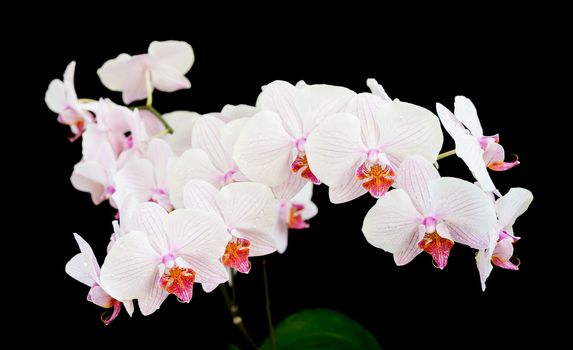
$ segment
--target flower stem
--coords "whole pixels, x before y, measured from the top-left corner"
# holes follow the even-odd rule
[[[172,134],[174,132],[172,128],[163,117],[161,113],[154,108],[153,106],[149,105],[142,105],[138,106],[134,106],[129,108],[133,110],[135,109],[146,110],[150,112],[157,118],[158,118],[165,128],[167,133]]]
[[[276,340],[274,332],[274,329],[272,321],[270,302],[269,288],[268,283],[268,278],[266,264],[266,260],[263,256],[262,260],[265,295],[266,312],[269,329],[269,336],[272,350],[276,350]]]
[[[147,69],[145,73],[145,79],[146,85],[147,97],[146,106],[148,107],[152,107],[153,97],[153,87],[151,86],[151,82],[150,71]]]
[[[442,153],[438,155],[437,160],[440,160],[449,156],[456,154],[455,148],[454,150],[452,150]]]
[[[226,304],[229,309],[233,322],[241,332],[255,350],[260,350],[256,344],[251,337],[242,321],[242,317],[239,314],[238,307],[235,301],[231,300],[228,293],[227,288],[225,284],[220,284],[219,287],[221,291]],[[233,295],[235,295],[234,288],[234,284],[232,288],[233,290]]]

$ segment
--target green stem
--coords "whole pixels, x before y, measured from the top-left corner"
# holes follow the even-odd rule
[[[133,110],[135,109],[146,110],[152,113],[155,117],[159,119],[159,120],[163,125],[169,134],[173,134],[173,132],[174,132],[172,128],[163,117],[161,113],[156,110],[153,106],[143,105],[139,105],[141,106],[134,106],[129,108]]]
[[[238,307],[236,303],[230,298],[225,284],[220,284],[219,287],[221,291],[226,304],[230,312],[233,322],[241,332],[255,350],[260,350],[256,344],[251,337],[242,321],[242,317],[239,314]]]
[[[456,154],[456,152],[455,150],[451,150],[446,152],[445,152],[438,155],[437,160],[440,160],[449,156]]]
[[[262,260],[265,295],[266,312],[269,329],[269,337],[271,342],[271,346],[272,350],[276,350],[276,340],[274,332],[274,329],[272,321],[269,290],[268,282],[268,278],[266,266],[266,260],[263,256]]]

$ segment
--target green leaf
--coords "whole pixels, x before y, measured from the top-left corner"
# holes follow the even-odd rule
[[[228,344],[228,350],[242,350],[236,345],[232,344]]]
[[[299,312],[290,316],[275,327],[275,333],[277,350],[284,350],[288,349],[299,350],[319,350],[323,349],[338,350],[382,350],[374,336],[356,322],[343,314],[329,309],[311,309]],[[262,345],[261,350],[272,350],[270,339],[268,336]]]

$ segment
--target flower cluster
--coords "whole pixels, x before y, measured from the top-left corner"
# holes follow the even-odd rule
[[[358,93],[340,86],[275,81],[263,86],[255,106],[227,105],[219,112],[202,115],[184,110],[161,114],[152,105],[153,89],[168,92],[191,87],[186,75],[195,60],[191,45],[178,41],[152,42],[147,53],[134,56],[123,54],[104,63],[97,73],[107,89],[121,92],[125,105],[147,98],[145,105],[127,107],[103,98],[96,100],[78,98],[74,86],[75,61],[69,64],[62,80],[51,81],[44,101],[58,116],[58,122],[70,126],[70,141],[82,140],[82,160],[75,165],[70,181],[76,189],[90,194],[94,205],[107,201],[119,212],[101,269],[91,248],[77,233],[75,237],[81,251],[66,264],[66,273],[90,287],[88,300],[110,311],[101,318],[106,324],[115,319],[123,305],[131,316],[135,299],[144,316],[153,313],[171,293],[181,302],[190,302],[196,282],[207,292],[228,281],[231,273],[249,273],[251,257],[286,251],[289,229],[305,229],[318,210],[311,200],[313,185],[327,184],[331,203],[344,203],[366,194],[379,199],[365,217],[362,230],[368,243],[393,254],[397,266],[406,264],[423,252],[430,254],[436,267],[443,269],[456,242],[478,250],[476,257],[482,288],[494,265],[517,271],[519,263],[513,256],[513,245],[518,239],[511,227],[534,198],[527,189],[513,188],[502,196],[490,178],[488,170],[503,171],[518,165],[519,161],[507,162],[498,135],[485,137],[473,103],[463,96],[456,96],[454,113],[437,103],[437,115],[424,107],[390,98],[374,78],[366,80],[370,92]],[[439,175],[436,161],[454,153],[466,163],[477,183]],[[440,154],[443,143],[442,124],[456,143],[456,150]]]

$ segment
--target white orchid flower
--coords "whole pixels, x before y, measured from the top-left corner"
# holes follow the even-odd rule
[[[496,225],[495,209],[487,195],[472,183],[456,178],[441,178],[431,163],[421,156],[412,156],[403,161],[397,178],[397,188],[389,192],[373,206],[365,217],[362,230],[369,243],[393,254],[396,265],[405,265],[424,250],[433,257],[434,265],[442,270],[446,265],[454,241],[478,249],[488,248],[490,241],[489,231]]]
[[[70,126],[71,132],[70,141],[73,141],[80,137],[84,131],[87,124],[94,123],[94,116],[88,111],[95,106],[91,104],[84,104],[79,101],[74,86],[74,76],[76,63],[73,60],[65,69],[63,80],[55,79],[51,81],[45,95],[45,101],[49,109],[58,114],[58,121],[62,124]]]
[[[327,117],[313,132],[308,139],[306,145],[309,164],[319,179],[329,186],[329,195],[332,203],[343,203],[354,199],[368,192],[376,198],[382,197],[393,184],[402,160],[411,155],[420,155],[434,163],[442,146],[443,138],[438,118],[427,109],[397,100],[391,101],[369,93],[361,93],[352,98],[345,107],[345,112]]]
[[[155,41],[150,44],[147,54],[134,55],[122,54],[115,58],[107,61],[97,72],[104,86],[113,91],[121,91],[124,103],[129,104],[134,101],[146,98],[153,88],[166,92],[171,92],[192,87],[185,75],[190,69],[194,62],[194,54],[190,45],[182,41]]]
[[[122,303],[130,316],[133,314],[134,308],[133,304],[131,300],[121,301],[117,300],[112,297],[101,287],[100,278],[100,268],[92,249],[88,243],[78,234],[74,233],[75,239],[80,249],[80,253],[76,255],[66,264],[65,269],[66,273],[78,281],[90,287],[87,300],[105,309],[111,309],[111,313],[105,312],[101,315],[101,319],[107,326],[120,314]]]
[[[151,201],[157,203],[168,211],[174,210],[170,201],[168,191],[168,174],[172,165],[173,159],[173,155],[170,147],[167,142],[160,139],[153,139],[149,144],[147,148],[145,157],[132,160],[125,165],[116,173],[115,178],[116,191],[120,192],[125,191],[126,195],[133,194],[134,198],[139,202]]]
[[[168,214],[161,206],[152,202],[139,203],[133,212],[133,217],[129,219],[132,231],[119,237],[112,247],[101,269],[100,279],[102,287],[113,297],[119,300],[128,300],[137,299],[142,314],[148,315],[156,311],[169,294],[175,294],[180,302],[189,302],[192,297],[194,283],[201,283],[208,293],[219,283],[227,282],[228,276],[227,271],[220,261],[228,241],[228,236],[225,232],[225,228],[216,215],[198,210],[184,209],[175,210]]]
[[[491,232],[491,238],[489,248],[480,250],[476,256],[476,261],[480,277],[482,289],[485,291],[486,285],[486,281],[493,269],[493,265],[506,269],[513,270],[518,270],[519,266],[519,260],[515,263],[511,261],[513,254],[513,245],[520,238],[515,235],[513,230],[513,226],[517,218],[527,210],[533,199],[533,195],[529,190],[522,188],[511,188],[507,194],[500,198],[495,202],[495,206],[498,219],[497,226]]]
[[[263,87],[256,106],[262,110],[249,119],[239,137],[234,150],[234,158],[242,172],[253,181],[260,182],[272,187],[280,185],[292,176],[300,176],[316,184],[321,183],[307,162],[306,144],[307,138],[320,122],[328,116],[341,110],[347,102],[355,93],[345,88],[327,85],[308,85],[301,83],[295,86],[283,81],[275,81]],[[297,193],[303,186],[303,182],[300,187],[293,192]]]
[[[273,226],[277,219],[278,211],[277,201],[268,187],[259,183],[248,182],[232,183],[219,190],[208,182],[201,180],[190,180],[184,188],[184,197],[185,207],[214,213],[219,217],[221,234],[226,234],[228,243],[225,252],[221,256],[224,265],[243,273],[248,273],[250,269],[249,257],[267,255],[277,250],[271,232]]]
[[[488,168],[495,171],[504,171],[510,169],[519,164],[517,157],[515,161],[511,162],[505,162],[505,152],[503,147],[499,143],[499,135],[488,136],[484,136],[482,127],[477,114],[477,111],[471,100],[463,96],[456,96],[454,113],[452,113],[445,107],[437,102],[436,106],[438,115],[444,127],[455,141],[456,147],[456,155],[464,161],[484,191],[489,192],[498,192],[489,175],[487,170]]]

